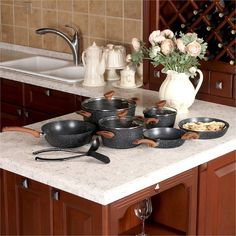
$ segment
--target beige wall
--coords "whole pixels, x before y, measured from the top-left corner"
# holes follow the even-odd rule
[[[60,29],[69,34],[73,33],[63,25],[67,24],[72,24],[79,28],[82,33],[83,43],[82,48],[87,48],[94,40],[100,45],[104,45],[111,42],[118,44],[130,44],[132,37],[142,38],[142,0],[0,0],[0,13],[1,11],[0,23],[1,27],[0,40],[4,42],[33,47],[59,51],[70,52],[69,48],[62,39],[55,35],[49,34],[43,36],[35,34],[35,29],[42,27],[51,27]]]

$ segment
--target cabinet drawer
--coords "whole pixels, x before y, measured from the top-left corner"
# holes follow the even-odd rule
[[[76,102],[75,95],[70,94],[46,88],[39,87],[30,85],[25,85],[25,107],[40,111],[51,114],[56,115],[60,115],[72,112],[76,110]]]
[[[233,75],[228,73],[214,72],[212,72],[211,75],[210,94],[212,95],[224,97],[231,98],[233,97]]]
[[[9,103],[18,105],[22,105],[23,101],[23,84],[19,82],[11,81],[12,80],[1,79],[1,101],[3,101]]]

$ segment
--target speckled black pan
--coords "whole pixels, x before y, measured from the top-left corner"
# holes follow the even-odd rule
[[[202,117],[193,117],[195,118],[191,118],[185,119],[180,121],[178,125],[179,125],[180,129],[187,131],[195,132],[199,134],[199,139],[212,139],[222,137],[227,131],[229,127],[229,124],[225,121],[216,118]],[[190,122],[213,122],[211,121],[222,122],[225,124],[225,125],[223,129],[218,131],[195,131],[183,128],[183,125]]]

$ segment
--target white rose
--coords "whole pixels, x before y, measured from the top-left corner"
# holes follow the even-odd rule
[[[156,46],[152,47],[152,52],[154,55],[154,56],[158,55],[156,54],[161,51],[161,48],[159,46]]]
[[[162,31],[161,30],[161,35],[165,37],[166,38],[172,39],[174,36],[174,34],[171,30],[167,29]]]
[[[127,64],[128,63],[131,62],[132,59],[131,54],[127,54],[126,59]]]
[[[191,67],[189,70],[190,73],[194,75],[195,75],[195,74],[197,70],[197,68],[195,67]]]
[[[201,52],[201,45],[196,41],[194,41],[190,43],[186,46],[186,50],[189,55],[195,57],[199,56]]]
[[[156,30],[158,31],[154,31],[150,34],[149,38],[149,42],[154,46],[158,43],[163,42],[161,41],[165,40],[165,37],[161,35],[160,34],[160,30]]]
[[[132,45],[135,51],[139,51],[141,46],[140,43],[140,42],[137,38],[133,38],[132,41]]]
[[[184,53],[186,49],[184,43],[182,39],[177,39],[176,42],[177,47],[180,51]]]
[[[170,39],[165,39],[161,44],[161,50],[163,54],[167,55],[171,53],[172,51],[173,53],[174,47],[174,42]]]

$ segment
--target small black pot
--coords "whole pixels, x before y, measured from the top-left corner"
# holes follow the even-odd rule
[[[159,108],[154,106],[150,108],[146,108],[143,112],[145,118],[157,118],[159,121],[156,123],[151,123],[146,125],[147,130],[148,129],[158,127],[173,127],[174,125],[177,113],[177,110],[173,108],[167,107]]]
[[[111,147],[109,148],[124,149],[131,148],[136,146],[139,144],[134,144],[133,141],[142,137],[143,132],[144,122],[139,119],[140,118],[132,117],[126,117],[122,118],[114,117],[107,117],[100,120],[99,121],[99,125],[100,131],[97,132],[97,134],[101,135],[104,146]]]

